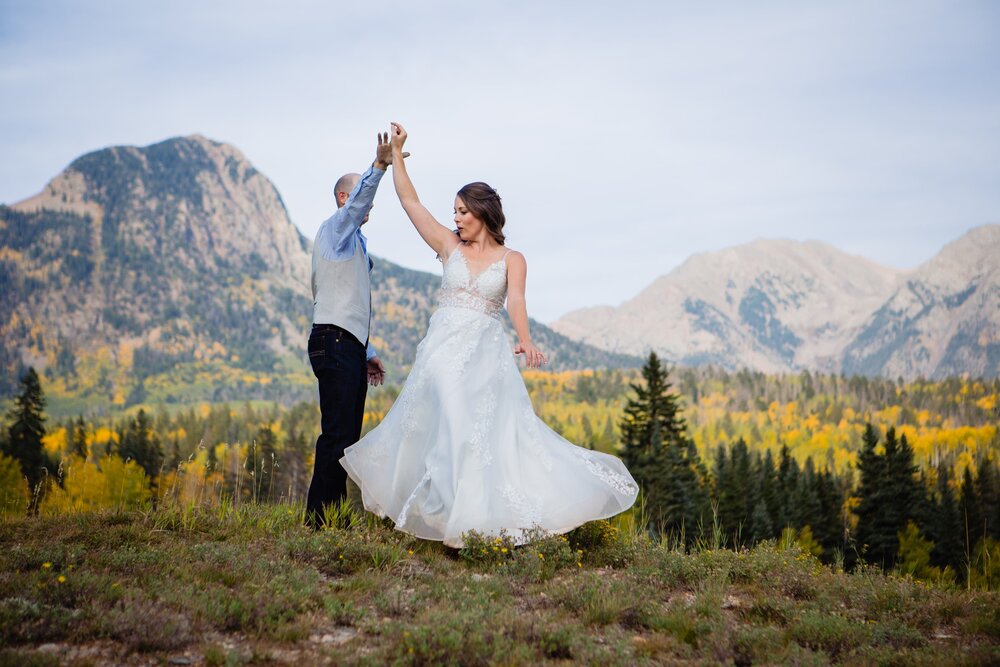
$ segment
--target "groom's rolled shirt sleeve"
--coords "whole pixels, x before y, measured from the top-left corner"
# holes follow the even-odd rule
[[[366,358],[370,361],[373,357],[377,356],[377,352],[369,341],[366,350]]]
[[[337,210],[329,220],[327,226],[327,232],[321,240],[323,244],[322,250],[324,258],[331,260],[346,259],[354,254],[354,235],[360,227],[364,218],[371,209],[374,197],[381,179],[385,172],[370,166],[351,192],[345,205]]]

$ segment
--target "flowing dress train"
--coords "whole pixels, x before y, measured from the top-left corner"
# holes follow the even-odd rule
[[[619,458],[572,444],[547,426],[535,413],[500,319],[507,290],[505,257],[473,276],[460,246],[445,260],[438,308],[431,317],[425,338],[420,342],[412,368],[398,398],[379,425],[346,450],[340,462],[360,488],[366,510],[392,518],[397,529],[454,547],[463,546],[462,533],[471,530],[494,535],[504,528],[517,544],[525,542],[527,532],[536,527],[559,535],[591,520],[611,517],[631,507],[637,496],[639,487]]]

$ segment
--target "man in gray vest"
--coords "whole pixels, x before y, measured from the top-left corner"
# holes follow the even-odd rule
[[[371,318],[371,289],[370,272],[373,266],[361,228],[367,220],[379,182],[393,159],[387,135],[379,134],[375,161],[363,175],[347,174],[338,180],[334,189],[338,210],[320,226],[314,243],[312,259],[313,324],[308,343],[310,363],[319,383],[321,418],[321,434],[316,443],[314,470],[307,498],[306,523],[317,530],[325,523],[325,507],[346,497],[347,473],[339,463],[345,448],[360,439],[368,383],[378,386],[384,381],[385,369],[368,341]]]

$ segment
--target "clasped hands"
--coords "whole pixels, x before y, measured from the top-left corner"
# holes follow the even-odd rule
[[[389,165],[393,164],[393,144],[390,140],[389,132],[385,133],[377,133],[377,147],[376,152],[375,167],[383,171],[385,171]],[[410,152],[401,152],[402,159],[410,156]],[[400,147],[403,142],[399,142]]]

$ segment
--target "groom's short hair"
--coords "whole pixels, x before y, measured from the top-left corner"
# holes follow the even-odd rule
[[[349,195],[360,178],[360,174],[356,173],[349,173],[340,177],[336,183],[334,189],[335,198],[337,197],[338,193],[343,192]]]

